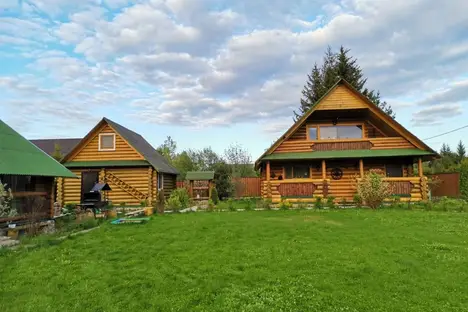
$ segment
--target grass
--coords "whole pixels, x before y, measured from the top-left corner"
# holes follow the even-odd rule
[[[370,211],[366,210],[303,211],[261,211],[158,215],[145,225],[103,226],[87,234],[68,239],[60,243],[29,250],[22,250],[0,253],[0,311],[276,311],[468,311],[468,214],[458,213],[394,210]]]

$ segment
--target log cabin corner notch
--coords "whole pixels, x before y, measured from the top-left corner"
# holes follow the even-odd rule
[[[96,182],[104,182],[109,184],[113,190],[108,195],[110,201],[115,205],[123,203],[130,205],[138,205],[145,200],[149,206],[157,197],[157,191],[162,190],[167,198],[176,185],[177,170],[161,155],[139,134],[107,118],[103,118],[61,161],[64,165],[77,175],[79,179],[59,179],[57,189],[57,200],[63,204],[80,202],[84,193],[89,191]],[[47,149],[47,153],[54,152]]]
[[[362,176],[371,169],[380,169],[384,171],[389,182],[393,184],[403,200],[423,200],[427,198],[427,180],[422,171],[422,161],[438,157],[437,153],[383,111],[341,78],[337,83],[274,143],[255,163],[256,169],[261,169],[262,185],[262,196],[271,198],[275,204],[285,198],[291,201],[315,201],[314,197],[332,195],[338,200],[351,200],[356,192],[355,187],[356,178]],[[418,164],[418,176],[414,175],[412,166]]]

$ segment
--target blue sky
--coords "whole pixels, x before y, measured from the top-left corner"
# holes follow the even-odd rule
[[[143,0],[139,1],[117,0],[0,0],[0,7],[0,118],[29,138],[82,137],[104,116],[140,133],[156,147],[169,135],[176,140],[180,149],[211,147],[220,154],[232,143],[240,143],[256,158],[292,124],[292,111],[298,107],[301,89],[314,62],[320,62],[324,51],[328,45],[336,49],[343,45],[351,49],[351,54],[358,58],[371,88],[380,90],[382,96],[396,111],[398,121],[422,139],[468,124],[468,20],[466,16],[468,5],[465,0],[454,0],[446,2],[423,0],[396,0],[388,1],[358,0],[329,1],[283,0]],[[468,128],[427,142],[437,150],[444,141],[454,146],[461,138],[468,145]]]

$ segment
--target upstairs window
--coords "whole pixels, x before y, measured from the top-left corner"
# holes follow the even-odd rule
[[[291,166],[286,166],[285,169],[286,179],[299,178],[306,178],[304,179],[310,178],[310,171],[308,166],[302,165],[289,165]]]
[[[309,126],[307,132],[308,130],[308,139],[311,140],[317,140],[318,138],[317,131],[317,127],[311,126]]]
[[[115,149],[115,134],[100,134],[99,137],[99,151],[114,151]]]
[[[355,125],[357,126],[320,126],[320,139],[359,139],[363,138],[362,126]]]

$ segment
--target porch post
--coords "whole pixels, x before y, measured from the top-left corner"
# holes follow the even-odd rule
[[[364,176],[364,170],[363,159],[360,159],[359,162],[360,173],[360,177],[363,178]]]
[[[269,183],[270,179],[270,161],[267,161],[266,164],[266,179]]]
[[[420,156],[418,159],[418,171],[419,177],[423,177],[423,170],[422,159]]]
[[[211,199],[212,189],[212,180],[209,180],[208,184],[209,190],[209,199]]]
[[[322,179],[325,180],[326,178],[326,161],[324,160],[322,160]]]

